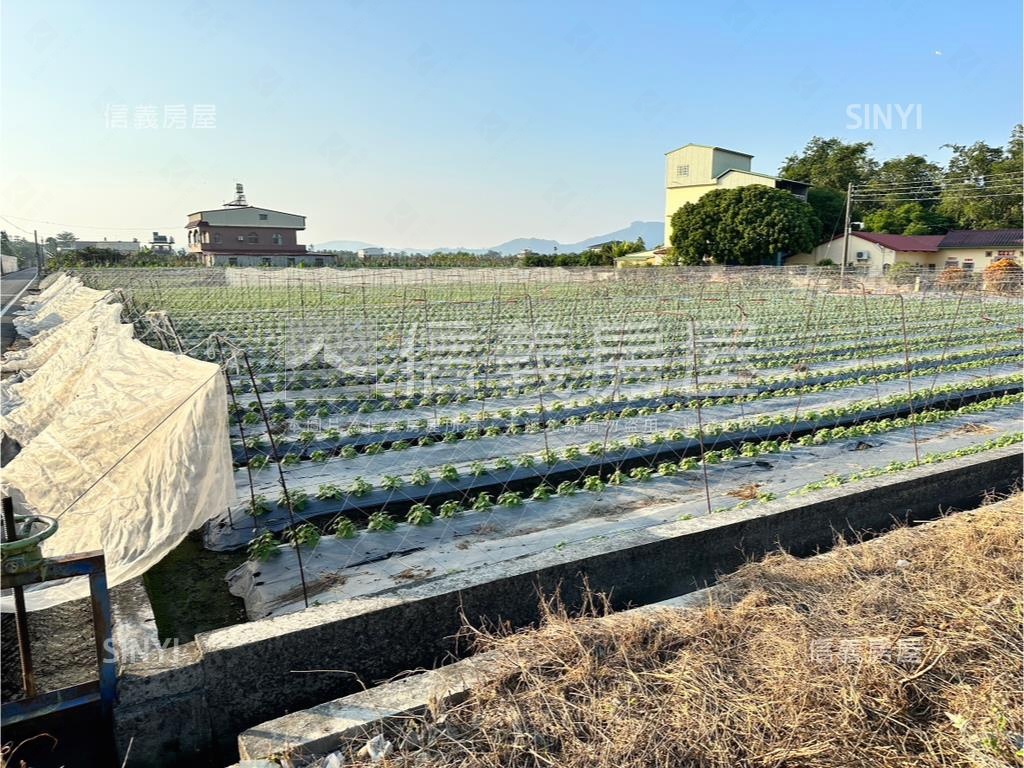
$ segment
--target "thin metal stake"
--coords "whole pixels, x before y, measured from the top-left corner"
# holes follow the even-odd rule
[[[23,684],[26,696],[32,699],[36,694],[36,689],[31,652],[27,613],[24,597],[24,590],[22,586],[14,586],[13,591],[15,601],[16,625]],[[2,501],[3,522],[7,541],[12,543],[18,539],[14,518],[13,503],[12,498],[6,496]]]
[[[909,358],[908,342],[906,321],[905,302],[904,298],[902,294],[898,294],[901,309],[902,329],[904,344],[904,351],[905,371],[907,379],[908,401],[910,414],[912,434],[914,443],[915,459],[916,465],[920,465],[920,457],[915,415],[913,399],[912,379]]]
[[[226,364],[221,339],[217,335],[216,340],[223,371],[227,386],[228,392],[232,402],[232,409],[235,415],[242,443],[251,500],[251,511],[256,512],[256,502],[252,472],[250,464],[250,456],[245,433],[242,414],[238,404],[233,386]],[[233,520],[229,506],[228,512],[230,527],[234,530]]]
[[[303,596],[305,607],[309,607],[308,593],[301,552],[301,546],[295,537],[295,518],[292,500],[287,488],[275,438],[273,434],[267,413],[263,405],[248,356],[246,351],[242,350],[243,359],[253,386],[254,392],[266,429],[271,448],[272,458],[278,470],[280,484],[282,488],[287,510],[289,515],[289,526],[291,531],[298,563]]]
[[[708,475],[705,459],[705,449],[703,433],[702,410],[698,369],[699,368],[698,359],[696,327],[695,319],[691,318],[690,322],[691,330],[691,343],[693,359],[693,374],[695,393],[696,412],[698,425],[698,438],[700,450],[703,479],[708,516],[712,514]]]

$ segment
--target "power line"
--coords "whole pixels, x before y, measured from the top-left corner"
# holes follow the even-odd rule
[[[867,202],[880,204],[895,203],[912,203],[932,200],[939,201],[944,198],[934,197],[932,198],[910,198],[898,199],[884,198],[880,199],[864,198],[854,198],[859,202]],[[992,195],[980,195],[966,198],[964,199],[973,200],[990,199],[1002,197],[1021,197],[1020,193],[1003,193]]]
[[[956,179],[944,178],[938,178],[934,180],[898,181],[889,182],[871,181],[854,186],[854,190],[873,189],[896,189],[935,186],[943,186],[947,187],[960,186],[968,186],[991,181],[993,183],[1010,183],[1024,178],[1024,170],[997,174],[981,174]]]
[[[47,224],[52,226],[82,229],[112,230],[119,231],[152,231],[151,225],[134,227],[110,227],[97,225],[70,224],[43,220],[39,220],[26,217],[12,216],[8,214],[0,214],[0,218],[7,220],[7,217],[36,223]],[[157,230],[164,229],[183,229],[183,225],[174,225],[160,226],[156,227]],[[19,226],[12,223],[12,226]]]

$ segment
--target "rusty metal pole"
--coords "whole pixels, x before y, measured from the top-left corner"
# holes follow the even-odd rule
[[[698,426],[698,438],[700,450],[703,481],[708,516],[712,514],[712,510],[707,465],[705,459],[705,452],[699,373],[699,362],[697,340],[696,323],[695,319],[691,317],[690,324],[693,365],[693,377],[695,392],[696,413]]]
[[[269,418],[263,404],[247,352],[242,349],[242,355],[266,429],[271,448],[272,458],[278,470],[279,482],[281,486],[289,517],[289,528],[293,538],[305,607],[309,608],[308,590],[304,570],[301,546],[295,538],[295,515],[291,496],[288,491],[275,438]]]
[[[22,586],[14,586],[13,591],[15,606],[17,636],[24,690],[27,697],[31,698],[35,696],[36,692],[27,618],[27,612],[24,597],[24,590]],[[17,541],[18,537],[14,520],[13,501],[10,497],[5,497],[2,501],[3,523],[7,542]]]

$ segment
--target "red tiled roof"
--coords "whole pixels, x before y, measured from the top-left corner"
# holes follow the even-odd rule
[[[896,251],[907,252],[937,252],[946,235],[898,235],[860,231],[850,234],[852,235]]]

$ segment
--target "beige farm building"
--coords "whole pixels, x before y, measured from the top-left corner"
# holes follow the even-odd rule
[[[850,236],[847,265],[865,268],[869,274],[882,274],[898,263],[907,263],[937,272],[950,266],[980,272],[992,263],[1002,258],[1011,258],[1020,261],[1024,260],[1021,228],[979,231],[955,230],[943,235],[898,235],[868,232],[853,232]],[[844,235],[840,235],[818,246],[810,254],[799,254],[786,258],[786,265],[813,265],[827,259],[838,265],[842,263],[844,250]]]
[[[751,171],[752,155],[713,146],[700,145],[692,143],[666,153],[665,170],[665,200],[664,245],[669,245],[671,241],[671,217],[684,204],[697,201],[705,194],[716,189],[760,185],[788,190],[801,199],[806,201],[809,184],[775,177]]]

